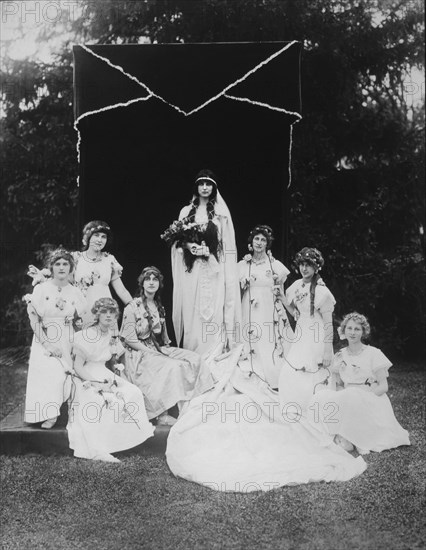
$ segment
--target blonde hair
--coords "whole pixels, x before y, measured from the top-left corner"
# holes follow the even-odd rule
[[[107,297],[103,298],[99,298],[93,305],[91,311],[95,318],[96,322],[98,322],[101,309],[105,309],[114,313],[118,318],[119,312],[119,308],[118,304],[114,299]]]
[[[348,323],[352,321],[361,325],[363,334],[361,338],[365,339],[369,337],[371,332],[370,325],[367,318],[363,315],[357,312],[351,312],[344,317],[340,325],[340,335],[344,335],[345,330]]]

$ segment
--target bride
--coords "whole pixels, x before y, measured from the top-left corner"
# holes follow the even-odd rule
[[[173,284],[173,322],[177,344],[183,339],[183,348],[202,354],[207,352],[219,342],[230,347],[235,343],[235,332],[241,319],[234,228],[230,212],[218,189],[216,177],[212,171],[205,169],[199,172],[195,178],[192,201],[180,211],[179,220],[174,222],[162,237],[171,245]],[[180,225],[185,229],[177,233],[174,228]]]
[[[321,481],[346,481],[362,473],[367,466],[362,457],[355,458],[333,442],[331,438],[313,429],[290,403],[282,407],[277,392],[271,388],[270,382],[275,383],[275,376],[270,377],[267,363],[251,360],[251,353],[242,353],[248,346],[241,344],[221,355],[222,345],[218,345],[204,356],[218,382],[213,389],[192,400],[187,410],[170,430],[167,445],[166,456],[169,467],[175,475],[220,491],[242,492],[265,491],[282,486]],[[257,314],[274,325],[274,310],[267,301],[260,301],[257,307],[262,310]],[[260,331],[257,349],[269,346],[269,331]],[[243,326],[251,321],[247,317],[249,308],[243,308]],[[285,307],[291,312],[292,306],[284,302]],[[276,306],[281,297],[275,296],[274,301]],[[241,283],[247,284],[243,276]],[[252,346],[249,351],[257,351]]]

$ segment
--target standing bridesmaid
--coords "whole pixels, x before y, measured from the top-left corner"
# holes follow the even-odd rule
[[[86,224],[83,229],[82,251],[74,252],[75,266],[74,281],[86,297],[88,304],[88,310],[83,320],[85,326],[95,320],[90,310],[98,298],[111,298],[111,293],[109,287],[111,285],[123,304],[127,305],[132,300],[132,296],[125,287],[121,278],[123,269],[114,256],[105,250],[111,239],[111,229],[105,221],[95,220]]]
[[[325,263],[320,251],[315,248],[305,247],[296,254],[294,262],[303,278],[296,280],[287,290],[286,297],[288,302],[295,311],[294,315],[297,320],[293,341],[280,374],[279,385],[280,400],[283,406],[293,403],[298,414],[305,414],[310,398],[315,392],[325,388],[328,384],[330,373],[329,369],[333,355],[333,330],[332,317],[335,303],[335,299],[320,277],[319,272]]]
[[[284,361],[284,357],[288,349],[288,338],[292,333],[284,308],[275,295],[278,290],[283,291],[283,285],[289,273],[288,269],[279,261],[274,258],[271,253],[271,246],[274,239],[272,229],[266,225],[256,225],[251,232],[248,239],[250,252],[238,263],[242,296],[242,317],[245,321],[242,328],[242,337],[244,344],[244,350],[253,366],[253,370],[259,372],[263,371],[266,380],[272,388],[277,388],[280,371]],[[254,363],[258,364],[256,369]]]

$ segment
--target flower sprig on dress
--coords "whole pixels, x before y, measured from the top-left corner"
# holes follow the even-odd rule
[[[50,269],[46,268],[40,270],[36,267],[33,265],[29,265],[27,275],[28,275],[33,279],[32,283],[32,287],[51,278],[51,273]]]

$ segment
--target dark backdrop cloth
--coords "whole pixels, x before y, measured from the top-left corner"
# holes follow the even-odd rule
[[[272,226],[276,234],[273,252],[278,259],[284,259],[286,224],[286,191],[288,183],[290,132],[291,125],[300,119],[299,43],[234,43],[230,44],[207,44],[137,45],[74,47],[75,114],[80,137],[80,225],[92,219],[105,220],[111,225],[114,237],[112,250],[124,268],[123,281],[132,294],[136,289],[136,278],[144,266],[155,265],[164,273],[166,286],[163,298],[170,319],[172,283],[169,249],[159,236],[178,215],[180,210],[191,199],[194,176],[201,168],[210,168],[216,173],[220,190],[230,209],[235,226],[239,259],[247,252],[247,235],[254,224],[265,223]],[[240,101],[223,96],[223,90],[229,87],[226,94],[245,99]],[[275,57],[257,69],[260,64],[278,52]]]

